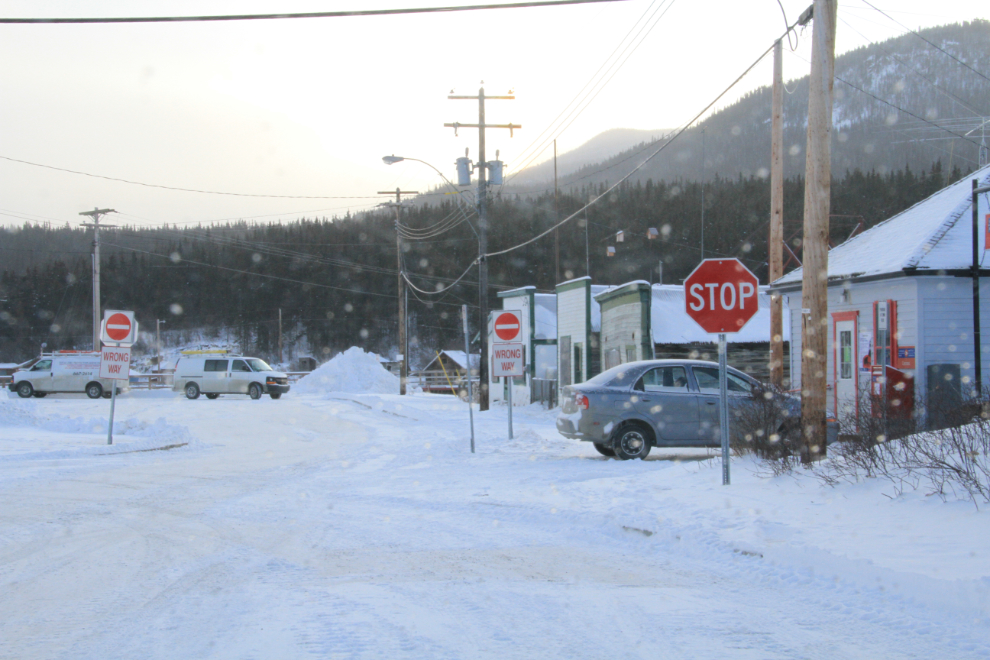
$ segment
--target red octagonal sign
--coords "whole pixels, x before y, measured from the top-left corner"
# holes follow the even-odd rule
[[[514,340],[519,336],[521,328],[519,318],[516,313],[508,312],[502,312],[495,318],[494,329],[496,334],[499,339],[504,342],[510,342]]]
[[[758,279],[737,259],[706,259],[685,280],[686,313],[708,333],[736,333],[758,312]]]

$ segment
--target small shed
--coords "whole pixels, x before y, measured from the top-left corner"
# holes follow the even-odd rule
[[[532,378],[547,378],[548,370],[555,375],[557,367],[557,294],[537,293],[533,285],[507,291],[499,292],[498,296],[502,301],[502,309],[520,311],[522,318],[522,323],[520,343],[524,345],[526,368],[526,373],[524,377],[514,379],[516,388],[513,394],[513,402],[517,405],[525,405],[531,402]],[[497,401],[508,400],[508,378],[496,379],[489,374],[490,380],[489,390],[490,400]],[[494,329],[489,327],[489,363],[493,344]]]
[[[424,392],[455,394],[461,389],[465,389],[469,370],[472,378],[476,380],[480,366],[480,354],[471,354],[470,359],[464,351],[454,350],[445,350],[438,353],[424,369],[411,374],[412,379],[418,380]]]
[[[595,296],[608,290],[608,286],[591,284],[591,277],[586,276],[557,284],[557,334],[559,387],[583,382],[601,372],[601,306]]]
[[[653,358],[653,347],[651,339],[651,300],[650,285],[647,281],[639,280],[609,288],[592,297],[600,304],[601,314],[601,341],[602,369],[606,370],[623,363]]]
[[[914,392],[930,402],[948,396],[958,401],[978,385],[986,385],[990,344],[981,342],[982,384],[975,383],[973,241],[976,232],[981,328],[990,328],[990,203],[986,194],[979,195],[977,212],[980,227],[973,228],[972,181],[990,186],[990,167],[984,168],[836,247],[828,253],[828,404],[842,417],[858,411],[873,374],[871,366],[888,367],[913,383]],[[792,386],[800,387],[802,346],[802,271],[799,267],[773,283],[773,289],[791,297],[789,323],[793,339],[789,347]]]

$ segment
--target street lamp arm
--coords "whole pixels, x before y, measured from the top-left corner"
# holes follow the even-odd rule
[[[451,189],[460,194],[461,192],[440,170],[428,162],[417,158],[391,155],[382,157],[382,160],[386,165],[390,165],[404,161],[413,161],[421,163],[433,169],[446,183]],[[478,233],[469,219],[465,215],[465,221],[480,240]]]

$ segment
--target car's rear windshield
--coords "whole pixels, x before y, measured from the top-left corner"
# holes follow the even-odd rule
[[[620,387],[624,385],[631,385],[639,376],[643,370],[642,366],[627,364],[622,364],[607,370],[586,381],[588,385]]]

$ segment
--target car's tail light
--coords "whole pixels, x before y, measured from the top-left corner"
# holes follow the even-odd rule
[[[577,394],[575,397],[575,402],[576,406],[580,409],[585,410],[589,409],[590,405],[589,398],[585,395],[581,394]]]

